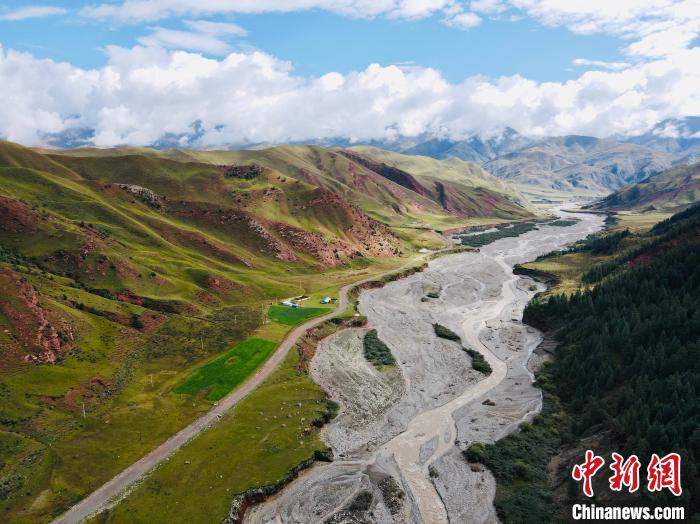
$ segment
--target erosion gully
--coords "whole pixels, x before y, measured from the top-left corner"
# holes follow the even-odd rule
[[[351,328],[323,340],[311,364],[312,377],[342,406],[339,416],[323,429],[323,438],[334,451],[335,462],[314,465],[272,499],[250,509],[246,522],[314,523],[321,522],[436,523],[478,523],[497,522],[493,504],[496,483],[488,470],[468,466],[461,453],[474,441],[489,443],[498,440],[535,415],[541,408],[541,393],[533,384],[531,354],[541,340],[540,333],[521,322],[523,309],[532,296],[544,287],[529,278],[513,275],[513,264],[527,262],[602,228],[603,216],[568,213],[559,208],[552,210],[563,218],[577,217],[580,221],[570,227],[542,226],[518,237],[501,239],[474,252],[449,255],[432,261],[426,271],[361,294],[359,308],[397,359],[397,366],[378,369],[367,362],[362,353],[362,330]],[[473,370],[470,359],[458,343],[437,338],[432,325],[437,322],[460,334],[463,345],[480,351],[494,370],[488,377]],[[427,298],[429,292],[438,293],[438,299]]]

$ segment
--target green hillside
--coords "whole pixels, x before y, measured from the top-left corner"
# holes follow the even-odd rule
[[[610,211],[677,212],[700,200],[700,163],[677,167],[647,178],[640,182],[628,185],[605,198],[592,208]]]
[[[189,423],[261,365],[291,326],[319,313],[318,298],[335,295],[341,285],[405,264],[418,248],[445,245],[433,227],[524,216],[529,212],[513,204],[486,217],[441,206],[431,194],[421,194],[396,183],[337,152],[315,147],[280,147],[263,151],[207,152],[141,149],[53,151],[30,149],[0,141],[0,449],[0,510],[8,522],[46,522]],[[271,303],[304,293],[313,296],[294,317],[268,310]],[[280,468],[294,466],[297,455],[280,448],[276,459]],[[299,378],[313,399],[324,395],[308,378]],[[308,436],[308,445],[320,450],[316,427]],[[284,442],[295,440],[289,435],[279,435]],[[319,410],[315,399],[308,412]]]
[[[700,489],[700,474],[697,467],[700,412],[696,387],[700,376],[699,315],[700,291],[700,206],[695,205],[647,229],[634,232],[625,230],[594,235],[563,252],[555,252],[520,267],[523,271],[546,278],[554,287],[529,302],[523,320],[547,332],[559,343],[548,363],[538,371],[537,382],[544,392],[543,412],[514,433],[492,445],[475,444],[466,452],[467,460],[486,464],[497,478],[496,508],[503,523],[534,523],[566,520],[573,504],[589,502],[569,473],[588,448],[609,461],[613,451],[627,457],[635,453],[645,469],[653,452],[661,456],[674,451],[682,456],[682,496],[677,498],[667,493],[649,493],[643,483],[634,499],[641,506],[685,506],[687,521],[696,522],[700,509],[697,494]],[[608,506],[629,503],[629,493],[607,491],[607,475],[594,479],[595,504]]]
[[[355,203],[372,217],[392,225],[422,224],[438,228],[458,225],[467,217],[495,217],[507,220],[522,218],[530,215],[519,195],[496,178],[489,175],[475,164],[454,159],[441,161],[423,157],[393,153],[376,148],[360,147],[347,150],[330,150],[316,146],[280,146],[259,150],[214,151],[125,149],[114,150],[118,156],[146,155],[183,162],[198,162],[216,165],[249,164],[254,163],[295,179],[329,189]],[[387,179],[365,162],[365,158],[379,167],[384,164],[403,170],[415,178],[419,186],[417,191]],[[83,157],[105,157],[105,149],[80,149],[61,152],[62,156]],[[437,188],[436,183],[445,185],[443,191]]]

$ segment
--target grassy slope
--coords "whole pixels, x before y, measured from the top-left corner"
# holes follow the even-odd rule
[[[7,286],[0,296],[0,377],[0,445],[4,451],[0,480],[11,487],[0,501],[0,509],[10,522],[46,522],[212,406],[210,387],[192,388],[193,395],[179,394],[174,389],[213,370],[226,371],[217,359],[250,335],[278,342],[290,327],[276,322],[260,328],[265,307],[274,299],[305,293],[315,299],[336,295],[341,285],[403,264],[406,258],[349,258],[336,267],[327,267],[280,235],[274,224],[284,224],[302,231],[320,233],[326,241],[362,246],[363,239],[347,228],[357,217],[341,206],[308,205],[325,197],[322,187],[346,196],[372,216],[400,228],[401,249],[408,253],[420,246],[440,247],[441,240],[424,227],[468,221],[333,153],[319,148],[278,148],[263,152],[156,152],[149,150],[87,150],[65,153],[35,151],[2,142],[0,154],[0,252],[20,254],[0,259],[0,270]],[[17,299],[23,281],[36,292],[40,309],[65,340],[56,365],[34,365],[23,361],[24,354],[40,353],[28,334],[39,325],[28,306]],[[248,463],[251,479],[273,479],[280,469],[292,467],[316,442],[299,451],[292,428],[279,432],[273,453]],[[225,179],[217,165],[256,161],[269,169],[255,180]],[[244,217],[254,217],[297,261],[280,260]],[[120,183],[136,184],[156,191],[163,206],[156,208],[118,187]],[[236,385],[265,358],[266,353],[224,379],[226,389]],[[318,399],[323,394],[302,376],[299,389]],[[251,428],[237,423],[225,430],[245,433]],[[14,310],[20,310],[27,325],[18,326]],[[291,386],[279,384],[286,396]]]
[[[148,477],[128,498],[105,516],[95,519],[100,522],[175,522],[206,523],[223,519],[227,514],[233,495],[252,487],[273,483],[284,476],[292,467],[326,448],[317,435],[320,430],[310,425],[311,421],[322,416],[328,409],[323,392],[305,374],[297,371],[299,355],[292,351],[282,366],[259,388],[223,417],[221,422],[190,443]]]
[[[117,152],[121,155],[144,154],[180,161],[206,162],[216,165],[256,163],[297,179],[311,182],[341,193],[375,218],[389,224],[399,226],[422,224],[426,226],[441,228],[452,227],[465,223],[464,217],[458,218],[444,209],[438,200],[434,188],[435,181],[446,183],[448,188],[466,209],[470,217],[486,216],[507,219],[521,218],[528,213],[517,204],[522,204],[517,194],[497,179],[484,172],[474,164],[453,159],[442,161],[416,156],[396,154],[374,148],[354,148],[379,161],[404,169],[419,179],[431,193],[430,197],[418,194],[388,180],[335,152],[316,146],[280,146],[261,150],[211,151],[170,150],[163,151],[122,149]],[[72,156],[104,156],[104,151],[91,149],[64,152]]]
[[[172,162],[148,157],[73,158],[43,155],[10,143],[0,149],[0,198],[4,198],[0,235],[1,245],[34,259],[26,265],[0,264],[13,286],[23,277],[37,291],[41,308],[58,329],[71,328],[72,348],[57,365],[29,365],[22,360],[27,351],[18,341],[20,327],[0,309],[3,387],[0,397],[2,430],[14,435],[0,477],[12,487],[0,502],[0,507],[11,521],[45,521],[106,480],[211,406],[204,390],[192,396],[174,394],[173,389],[201,366],[249,335],[262,321],[261,307],[266,299],[331,289],[364,275],[403,262],[399,260],[362,259],[319,273],[319,263],[300,253],[300,263],[287,263],[259,250],[248,231],[222,230],[217,224],[181,214],[178,200],[164,211],[153,208],[108,183],[129,182],[151,187],[169,200],[191,199],[181,207],[190,210],[194,205],[223,206],[227,189],[258,184],[282,186],[275,177],[253,182],[223,180],[213,166]],[[344,225],[334,216],[279,213],[291,223],[341,236]],[[124,291],[153,302],[141,306],[95,294],[93,290]],[[303,201],[316,195],[316,187],[301,183],[288,190],[289,199]],[[16,290],[4,290],[0,304],[18,309]],[[275,201],[259,206],[273,213],[281,209]],[[146,327],[134,329],[129,321],[136,315]],[[262,359],[253,359],[242,372],[250,372]]]
[[[613,211],[651,211],[673,213],[680,211],[689,205],[700,200],[700,162],[687,166],[676,167],[650,177],[639,183],[627,185],[604,199],[593,207],[600,210]]]
[[[476,164],[453,158],[442,160],[421,156],[399,154],[372,147],[363,146],[350,149],[377,161],[407,172],[414,176],[432,197],[444,207],[457,210],[470,216],[487,216],[506,219],[523,218],[528,216],[524,199],[515,191],[497,178],[487,173]]]
[[[350,149],[360,152],[380,161],[408,172],[418,177],[447,182],[452,182],[474,187],[482,187],[507,196],[516,201],[520,200],[518,193],[499,179],[483,170],[478,164],[461,160],[454,157],[442,160],[424,156],[401,154],[369,146],[357,146]]]

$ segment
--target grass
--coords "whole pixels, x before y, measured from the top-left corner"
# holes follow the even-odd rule
[[[297,464],[326,449],[318,437],[319,430],[311,422],[329,415],[334,407],[326,401],[323,391],[304,373],[298,371],[299,355],[291,351],[284,362],[264,383],[224,416],[221,421],[184,447],[137,486],[125,500],[107,514],[97,518],[96,522],[187,522],[191,524],[218,522],[226,516],[234,494],[242,492],[251,487],[275,483]]]
[[[536,261],[522,264],[521,267],[528,270],[544,273],[553,276],[557,284],[548,288],[541,296],[548,296],[562,293],[569,294],[574,293],[581,288],[581,276],[595,263],[610,257],[595,256],[588,252],[573,252],[550,257],[542,257]]]
[[[292,308],[287,306],[277,305],[271,305],[268,311],[268,318],[274,322],[290,326],[295,326],[304,322],[307,320],[330,312],[333,308],[324,308],[308,307]]]
[[[615,221],[609,228],[611,232],[621,231],[628,229],[633,232],[641,232],[649,229],[659,222],[670,217],[672,213],[656,212],[636,212],[622,211],[614,214]]]
[[[257,338],[251,338],[240,343],[223,355],[219,356],[213,361],[201,367],[188,379],[175,389],[176,394],[195,394],[203,390],[208,389],[206,400],[216,401],[222,398],[247,378],[259,365],[263,363],[276,347],[276,343],[271,341]]]
[[[363,349],[365,358],[374,365],[378,367],[385,365],[395,365],[396,361],[392,354],[390,349],[378,336],[376,329],[372,329],[367,332],[363,338]]]

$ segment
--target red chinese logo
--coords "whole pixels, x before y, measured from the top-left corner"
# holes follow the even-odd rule
[[[609,484],[612,491],[621,491],[623,486],[627,486],[629,492],[634,494],[639,488],[639,475],[640,463],[636,455],[632,455],[625,461],[623,457],[617,453],[612,452],[613,463],[609,466],[614,473],[609,479]]]
[[[681,483],[681,456],[676,453],[670,453],[661,459],[657,454],[653,454],[647,468],[647,488],[649,492],[661,491],[667,487],[675,496],[680,496],[682,492]],[[613,460],[609,468],[614,473],[609,478],[610,490],[620,492],[625,486],[630,494],[636,492],[640,486],[640,461],[636,455],[632,455],[625,460],[623,456],[613,451],[612,456]],[[596,455],[590,449],[585,452],[585,460],[583,464],[577,464],[573,467],[572,476],[577,482],[583,480],[583,493],[588,497],[594,497],[592,479],[605,463],[605,459]]]
[[[652,492],[656,491],[660,491],[667,487],[675,496],[680,496],[682,492],[680,481],[681,458],[679,454],[675,453],[671,453],[660,459],[657,454],[653,454],[647,469],[648,477],[648,491]]]
[[[595,455],[592,450],[587,450],[585,455],[586,457],[584,464],[578,465],[578,464],[573,467],[572,475],[575,480],[579,481],[583,479],[584,481],[583,491],[586,496],[593,498],[592,479],[599,469],[603,467],[605,460],[601,457]]]

